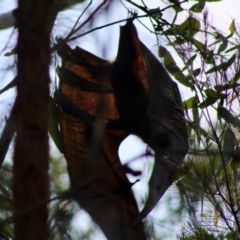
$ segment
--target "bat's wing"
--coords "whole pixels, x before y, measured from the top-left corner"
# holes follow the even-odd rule
[[[131,185],[126,176],[118,156],[118,149],[121,142],[129,133],[125,131],[105,130],[104,127],[108,121],[119,117],[115,104],[115,100],[109,82],[108,75],[109,67],[107,62],[77,47],[75,50],[67,49],[67,51],[61,50],[60,55],[63,61],[62,67],[57,70],[60,77],[59,90],[58,96],[61,115],[59,121],[65,149],[65,156],[67,161],[74,197],[79,203],[90,215],[103,231],[108,239],[145,239],[142,222],[133,227],[126,225],[130,220],[138,215],[138,209],[131,189]]]
[[[176,83],[174,83],[164,67],[152,53],[139,39],[133,23],[130,20],[125,26],[121,27],[118,55],[115,64],[115,75],[112,79],[114,92],[116,96],[116,104],[122,119],[130,120],[127,127],[134,133],[141,137],[155,152],[155,162],[151,178],[149,184],[149,196],[144,208],[138,217],[130,223],[135,224],[144,218],[153,208],[171,184],[188,150],[188,145],[185,120],[183,111],[181,105],[181,97]],[[123,104],[123,93],[131,98],[125,96],[125,104]],[[121,74],[121,68],[124,69]]]
[[[176,83],[173,82],[166,70],[154,55],[141,43],[143,57],[148,80],[149,82],[149,104],[147,112],[147,117],[149,121],[151,129],[151,136],[149,144],[155,151],[155,161],[153,171],[149,183],[149,195],[145,206],[138,217],[133,223],[141,220],[150,212],[173,182],[184,158],[188,150],[188,141],[186,127],[182,105],[181,97]]]

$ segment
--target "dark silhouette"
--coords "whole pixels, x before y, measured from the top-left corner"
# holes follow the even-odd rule
[[[108,239],[146,239],[141,220],[149,213],[172,183],[184,157],[188,150],[186,129],[179,90],[162,65],[138,38],[134,25],[129,21],[125,26],[121,27],[118,55],[114,63],[107,62],[78,47],[74,51],[66,46],[59,50],[59,55],[63,58],[62,67],[58,69],[60,84],[58,94],[59,106],[61,114],[60,119],[61,131],[65,147],[65,156],[67,160],[70,177],[75,198],[100,226]],[[146,204],[140,215],[130,185],[118,156],[118,148],[120,144],[129,134],[136,134],[155,151],[155,165],[149,184],[149,196]]]

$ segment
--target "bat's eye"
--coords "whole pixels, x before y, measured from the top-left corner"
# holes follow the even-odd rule
[[[170,141],[169,137],[167,133],[162,133],[158,135],[157,135],[155,139],[154,140],[154,147],[161,148],[169,148],[170,146]]]

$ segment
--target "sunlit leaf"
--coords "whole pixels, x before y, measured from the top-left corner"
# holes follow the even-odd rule
[[[234,34],[236,30],[235,21],[236,20],[232,20],[232,21],[228,29],[229,29],[230,33],[227,37],[226,35],[226,39],[227,39],[231,38]]]
[[[233,34],[234,34],[236,28],[235,25],[235,20],[233,20],[230,25],[229,28],[230,33]]]

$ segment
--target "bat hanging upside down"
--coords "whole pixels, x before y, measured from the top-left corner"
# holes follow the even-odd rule
[[[116,60],[112,63],[105,61],[82,49],[77,47],[73,50],[64,44],[58,52],[62,59],[62,67],[58,68],[58,73],[60,80],[58,94],[58,104],[60,111],[60,128],[65,148],[64,152],[68,165],[68,169],[75,198],[79,203],[92,217],[101,228],[108,239],[146,239],[141,221],[154,207],[172,183],[188,150],[188,142],[181,98],[178,88],[162,65],[146,46],[139,39],[135,27],[129,20],[126,25],[121,28],[118,53]],[[118,148],[122,141],[130,134],[137,135],[155,151],[155,161],[153,171],[149,183],[149,195],[144,208],[139,214],[136,202],[124,169],[118,157]]]

